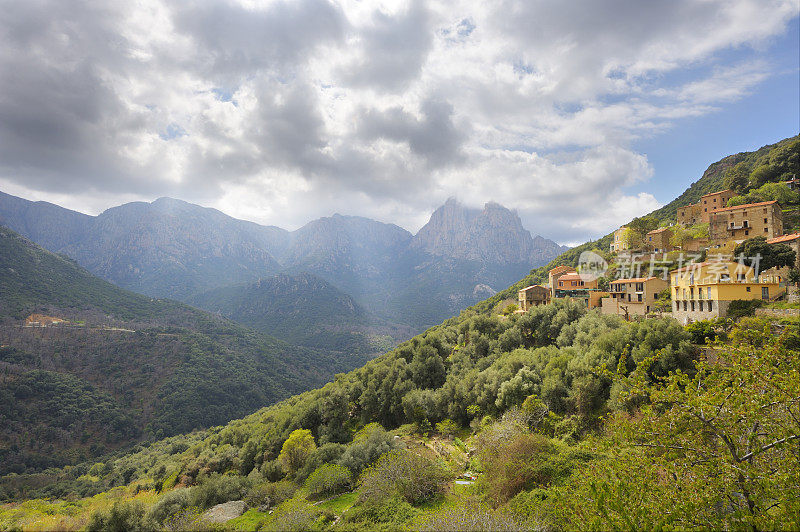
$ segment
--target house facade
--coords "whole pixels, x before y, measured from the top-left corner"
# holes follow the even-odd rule
[[[783,214],[779,204],[775,201],[768,201],[719,209],[712,211],[709,226],[709,235],[712,240],[732,240],[738,243],[757,236],[763,236],[770,240],[783,234]]]
[[[575,273],[569,273],[560,276],[554,290],[554,298],[568,298],[582,302],[589,308],[596,308],[600,306],[602,297],[608,296],[608,292],[598,290],[598,280],[595,276],[582,275]]]
[[[677,223],[684,225],[693,225],[699,223],[709,223],[713,211],[726,207],[729,200],[737,194],[731,190],[723,190],[703,195],[698,202],[698,203],[677,208]]]
[[[728,308],[733,300],[753,300],[758,299],[769,301],[781,295],[781,289],[777,280],[769,276],[756,276],[753,268],[734,261],[714,261],[694,264],[670,272],[673,316],[684,325],[699,320],[712,319],[726,316]]]
[[[550,287],[551,295],[551,299],[556,297],[555,292],[558,283],[558,279],[565,274],[576,273],[575,268],[561,265],[549,270],[548,275],[548,286]]]
[[[551,294],[550,290],[546,287],[541,285],[533,285],[524,288],[518,291],[518,303],[519,311],[526,312],[535,306],[547,304],[550,302]]]
[[[624,237],[625,232],[628,228],[626,226],[622,226],[614,232],[613,237],[613,241],[610,245],[610,252],[618,252],[628,250],[629,246]]]
[[[645,244],[648,250],[659,253],[670,251],[674,248],[670,243],[671,238],[673,233],[671,227],[662,227],[647,233],[645,237]]]
[[[658,294],[669,286],[668,282],[659,277],[651,276],[652,277],[618,279],[610,283],[610,297],[603,297],[600,310],[605,314],[615,314],[628,318],[632,316],[645,316],[653,310]]]

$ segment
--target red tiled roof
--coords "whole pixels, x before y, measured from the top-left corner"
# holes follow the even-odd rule
[[[575,272],[575,269],[571,267],[563,265],[561,265],[549,270],[549,274],[555,273],[559,273],[563,271]]]
[[[663,227],[656,229],[649,232],[646,234],[654,234],[658,233],[671,229],[670,227]]]
[[[716,209],[709,212],[714,213],[739,209],[769,205],[778,203],[773,199],[772,201],[761,202],[741,205],[723,208]]]
[[[576,273],[570,273],[562,276],[557,280],[562,281],[568,281],[575,280],[592,281],[596,279],[592,278],[586,278],[580,274]]]
[[[796,232],[798,233],[793,233],[780,236],[769,239],[766,242],[770,244],[785,242],[792,241],[800,238],[800,232]]]

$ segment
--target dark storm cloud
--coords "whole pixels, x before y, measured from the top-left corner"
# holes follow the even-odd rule
[[[466,137],[467,127],[463,122],[457,126],[453,120],[454,108],[448,102],[435,99],[428,99],[422,102],[420,112],[422,117],[418,118],[400,107],[393,107],[385,111],[371,110],[364,111],[359,120],[359,136],[366,141],[381,138],[408,144],[411,151],[418,156],[424,158],[430,168],[434,168],[451,164],[462,158],[461,145]]]
[[[405,11],[392,15],[381,12],[375,13],[371,25],[359,30],[359,45],[360,57],[342,71],[342,77],[354,86],[368,86],[389,91],[403,90],[411,82],[417,78],[433,43],[432,21],[429,13],[421,1],[414,0]]]

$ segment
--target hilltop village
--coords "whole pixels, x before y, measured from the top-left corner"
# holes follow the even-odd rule
[[[785,213],[794,213],[796,208],[784,209],[777,200],[738,204],[734,190],[726,189],[704,195],[697,203],[677,208],[677,222],[644,231],[652,221],[637,220],[616,230],[607,252],[597,251],[596,259],[602,261],[603,269],[561,265],[549,270],[547,284],[532,285],[519,290],[515,313],[526,313],[532,306],[548,304],[554,300],[567,298],[581,302],[590,309],[599,309],[604,314],[615,314],[628,319],[658,315],[670,315],[685,325],[696,321],[726,317],[730,309],[753,308],[775,302],[798,302],[797,273],[800,268],[800,231],[786,232]],[[800,180],[794,179],[777,184],[795,195],[800,187]]]

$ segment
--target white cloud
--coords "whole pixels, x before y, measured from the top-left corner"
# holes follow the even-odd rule
[[[795,0],[678,0],[659,3],[617,0],[558,3],[534,0],[491,2],[308,0],[168,2],[149,0],[139,3],[67,6],[61,2],[9,3],[0,22],[0,185],[5,191],[93,212],[123,201],[170,195],[216,207],[236,216],[291,228],[335,211],[369,216],[416,230],[432,209],[453,194],[472,205],[491,200],[518,209],[530,230],[568,242],[594,237],[659,205],[651,194],[626,194],[626,187],[648,180],[653,173],[645,156],[630,149],[636,139],[661,133],[677,121],[706,114],[749,93],[773,72],[764,50],[800,10]]]

